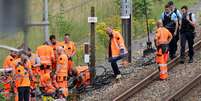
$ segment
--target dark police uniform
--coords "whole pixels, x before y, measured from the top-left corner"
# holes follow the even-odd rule
[[[195,22],[195,19],[194,14],[190,13],[182,15],[182,23],[180,32],[181,34],[181,47],[180,54],[181,62],[183,62],[185,57],[184,55],[185,53],[186,40],[188,42],[189,52],[189,54],[188,54],[191,61],[193,59],[194,51],[193,47],[195,34],[195,30],[194,25],[193,27],[187,19],[187,16],[189,16],[189,19],[194,22]]]
[[[176,36],[173,35],[175,31],[176,27],[176,23],[174,23],[178,21],[177,15],[173,12],[172,12],[168,14],[167,15],[164,11],[164,13],[162,13],[161,20],[162,18],[163,26],[166,28],[172,33],[173,37],[170,43],[169,42],[169,47],[170,57],[171,59],[175,57],[175,54],[177,49],[177,45]]]

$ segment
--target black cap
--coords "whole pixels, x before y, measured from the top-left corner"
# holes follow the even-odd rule
[[[174,5],[174,2],[173,1],[169,1],[168,4],[169,5]]]

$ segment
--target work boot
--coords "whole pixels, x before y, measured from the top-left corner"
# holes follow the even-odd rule
[[[190,58],[189,61],[189,63],[193,63],[193,58]]]
[[[116,77],[117,81],[119,78],[120,80],[122,76],[120,75],[122,74],[118,74]]]

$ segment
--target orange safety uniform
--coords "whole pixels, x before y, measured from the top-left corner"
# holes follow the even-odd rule
[[[30,86],[30,75],[29,71],[22,66],[21,65],[17,67],[15,72],[16,78],[16,82],[15,80],[16,84],[16,87],[23,87]],[[29,69],[31,69],[30,67]]]
[[[124,49],[124,54],[127,54],[128,52],[125,46],[123,37],[122,36],[118,31],[114,31],[113,29],[112,36],[113,34],[111,41],[111,43],[109,47],[111,47],[111,54],[112,58],[116,58],[120,56],[120,49]]]
[[[57,60],[56,62],[58,56],[57,55],[57,51],[56,51],[58,46],[60,45],[58,41],[57,41],[55,45],[49,45],[53,48],[54,56],[54,61],[52,63],[52,68],[55,69],[56,69],[56,66],[57,62],[56,64]]]
[[[45,93],[50,94],[54,93],[56,89],[55,88],[52,83],[52,80],[50,76],[50,73],[46,73],[42,75],[41,74],[40,80],[42,89],[43,88],[45,89],[43,89]]]
[[[44,68],[48,68],[46,67],[50,66],[50,70],[53,62],[54,60],[55,62],[54,58],[55,59],[53,48],[47,45],[42,45],[38,47],[36,51],[36,54],[39,56],[41,64],[42,66],[43,64]]]
[[[19,64],[17,63],[21,62],[21,58],[19,58],[14,61],[13,62],[13,66],[15,69],[14,71],[16,75]],[[30,68],[31,70],[31,61],[29,60],[27,60],[26,65],[27,63],[27,68]],[[17,93],[17,89],[18,85],[19,85],[17,81],[15,81],[15,85],[14,92]]]
[[[68,59],[66,55],[65,54],[61,54],[58,58],[57,63],[56,78],[56,81],[59,88],[63,88],[62,89],[64,96],[68,96],[68,88],[67,81],[68,73],[67,75],[68,71],[68,70],[67,66],[68,68],[67,62],[68,64]]]
[[[8,55],[5,59],[3,63],[3,68],[6,69],[12,68],[14,71],[13,62],[14,61],[16,60],[10,55]],[[13,79],[12,78],[11,76],[7,76],[4,83],[4,92],[9,93],[11,89],[11,85],[9,81]],[[7,94],[4,96],[9,96]]]
[[[168,50],[168,45],[171,39],[172,39],[172,35],[166,28],[162,27],[160,28],[158,28],[156,32],[155,39],[155,43],[157,48],[156,57],[156,63],[159,64],[160,75],[160,79],[162,79],[163,80],[168,78],[168,69],[167,64],[169,51]]]
[[[40,59],[36,54],[32,53],[31,56],[30,58],[29,56],[30,63],[31,61],[31,68],[32,66],[31,70],[32,68],[33,77],[33,81],[31,81],[31,89],[32,89],[36,88],[37,84],[39,81],[39,79],[38,79],[40,75]],[[37,65],[39,66],[36,66]]]
[[[11,68],[13,69],[12,64],[15,59],[11,56],[9,54],[4,61],[3,66],[4,69]]]
[[[76,87],[80,87],[82,84],[86,86],[90,84],[90,74],[89,67],[87,66],[80,66],[76,67],[76,76],[81,78],[81,80],[78,80],[77,84],[76,82]]]
[[[30,71],[28,71],[32,69],[29,67],[25,68],[24,66],[20,65],[19,64],[16,68],[15,73],[15,84],[16,88],[23,87],[30,87]],[[18,99],[18,96],[16,96],[15,99],[15,101],[18,101],[19,97]],[[18,95],[19,92],[18,92],[16,89],[15,94]]]
[[[70,41],[67,43],[65,43],[64,41],[60,43],[60,47],[61,45],[64,49],[64,50],[68,57],[68,68],[69,72],[72,71],[72,70],[74,63],[72,59],[73,55],[74,56],[76,52],[76,47],[74,42]]]

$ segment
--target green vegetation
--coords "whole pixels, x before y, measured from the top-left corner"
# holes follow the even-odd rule
[[[70,33],[71,39],[77,43],[78,49],[78,53],[76,59],[75,57],[76,64],[81,63],[83,58],[83,43],[89,41],[89,25],[86,18],[90,15],[90,7],[95,5],[96,14],[98,18],[97,29],[97,37],[96,41],[97,41],[96,47],[97,51],[96,51],[98,62],[99,59],[103,60],[107,52],[106,48],[107,36],[105,36],[104,28],[109,25],[119,30],[121,29],[121,20],[119,16],[119,0],[49,0],[49,6],[50,34],[54,34],[58,37],[56,38],[61,41],[64,33]],[[143,11],[144,7],[143,0],[133,0],[133,9],[134,7],[133,14],[133,19],[132,26],[133,38],[138,38],[145,37],[147,32],[146,31],[146,27],[144,13]],[[167,3],[167,0],[146,0],[148,7],[149,21],[150,29],[153,29],[155,25],[155,20],[159,19],[160,15],[163,10],[164,4]],[[29,46],[34,50],[39,45],[43,43],[44,38],[43,31],[43,27],[31,27],[29,30]],[[42,19],[43,0],[30,0],[30,19],[33,21],[41,21]],[[21,45],[23,38],[23,33],[18,33],[11,36],[7,36],[7,37],[0,40],[0,44],[8,45],[10,46],[17,47]],[[176,4],[178,8],[185,4],[191,5],[195,4],[198,0],[173,0]],[[8,53],[6,50],[5,50],[0,49],[0,63],[1,65],[3,60]]]

